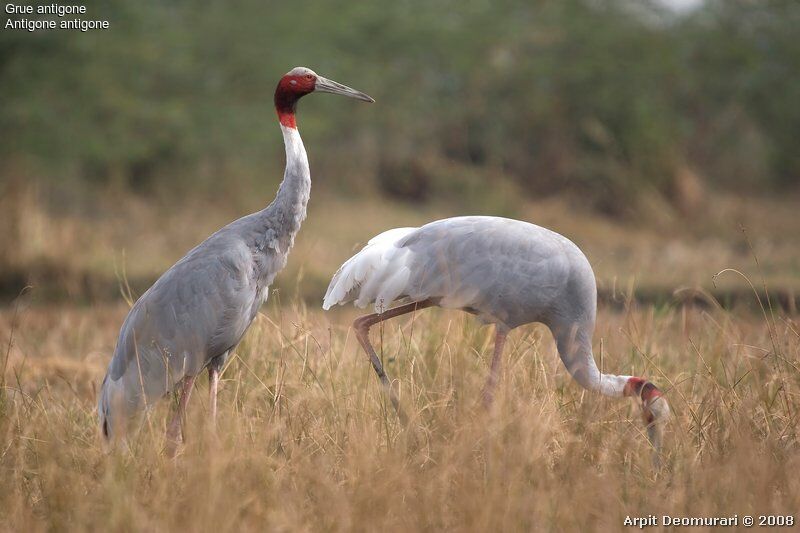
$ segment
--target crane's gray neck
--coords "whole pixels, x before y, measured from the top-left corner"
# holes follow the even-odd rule
[[[311,180],[307,155],[301,138],[297,129],[281,125],[285,145],[286,157],[286,167],[283,180],[280,186],[275,199],[263,212],[269,218],[270,226],[275,233],[281,253],[287,253],[293,244],[294,238],[306,216],[307,204],[310,196]]]
[[[620,397],[624,395],[625,385],[631,376],[623,376],[602,373],[595,362],[592,349],[592,336],[594,329],[594,324],[591,320],[570,322],[566,320],[558,320],[550,326],[556,342],[560,358],[571,375],[581,386],[589,390],[595,390],[606,396]]]

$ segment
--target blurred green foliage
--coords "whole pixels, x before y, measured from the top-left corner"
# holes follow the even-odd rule
[[[692,13],[676,14],[657,2],[610,0],[533,1],[529,0],[375,0],[367,2],[228,0],[87,0],[88,18],[110,19],[112,29],[87,33],[0,31],[0,151],[2,180],[9,180],[22,167],[50,183],[89,189],[111,183],[149,193],[160,187],[214,192],[253,185],[272,189],[281,177],[282,148],[272,106],[272,91],[280,75],[298,64],[374,95],[378,103],[368,106],[327,96],[308,98],[301,105],[299,120],[318,182],[349,194],[366,186],[418,201],[467,191],[472,197],[502,181],[534,196],[567,190],[599,209],[620,213],[645,191],[674,196],[676,172],[688,166],[706,183],[743,190],[796,188],[800,180],[800,151],[795,147],[800,129],[800,4],[796,0],[708,1]]]

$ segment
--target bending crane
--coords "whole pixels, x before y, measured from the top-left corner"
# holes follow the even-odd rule
[[[669,416],[669,407],[659,388],[643,378],[602,373],[593,359],[592,340],[595,324],[597,294],[594,273],[586,257],[576,245],[557,233],[526,222],[496,217],[466,216],[435,221],[418,228],[400,228],[389,230],[375,237],[359,252],[343,264],[331,281],[324,299],[323,309],[353,301],[360,308],[373,304],[376,312],[356,319],[353,325],[358,339],[395,407],[400,415],[399,401],[369,339],[369,327],[385,320],[431,306],[463,310],[477,316],[482,322],[496,325],[494,352],[483,396],[485,406],[491,405],[500,370],[503,348],[509,331],[521,325],[536,322],[547,324],[554,337],[560,357],[570,374],[582,387],[611,397],[634,397],[640,400],[650,440],[656,450],[660,448],[664,424]],[[404,305],[389,307],[396,301]]]

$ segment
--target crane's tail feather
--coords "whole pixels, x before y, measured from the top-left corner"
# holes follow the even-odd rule
[[[396,228],[382,233],[370,240],[364,248],[344,263],[332,278],[323,301],[323,309],[327,310],[334,306],[354,301],[357,306],[362,308],[374,302],[378,311],[384,310],[406,290],[410,277],[410,270],[405,266],[403,256],[408,252],[397,247],[395,243],[418,228]]]

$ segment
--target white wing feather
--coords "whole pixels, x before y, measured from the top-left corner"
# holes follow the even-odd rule
[[[408,250],[398,248],[395,243],[419,228],[395,228],[382,233],[371,239],[363,249],[344,263],[331,280],[323,302],[323,309],[327,310],[336,304],[342,305],[355,299],[355,305],[362,308],[373,302],[377,312],[382,312],[399,296],[405,291],[410,277],[410,271],[405,262]]]

